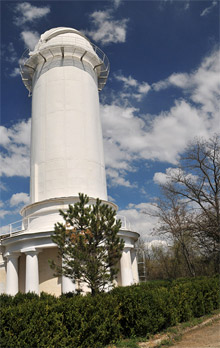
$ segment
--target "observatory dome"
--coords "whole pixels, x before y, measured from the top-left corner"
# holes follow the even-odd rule
[[[51,46],[69,46],[67,45],[80,47],[90,52],[94,53],[94,51],[92,45],[91,45],[89,40],[79,31],[75,29],[66,27],[57,27],[59,28],[54,28],[47,31],[43,34],[41,36],[39,41],[35,47],[33,52],[32,53],[32,54],[36,54],[35,53]]]
[[[33,85],[39,74],[46,71],[46,69],[55,67],[61,60],[65,61],[64,65],[83,64],[82,69],[92,69],[90,72],[93,76],[95,72],[95,79],[98,79],[98,90],[100,91],[105,85],[108,77],[110,65],[107,56],[95,45],[86,38],[84,34],[74,28],[62,27],[57,27],[49,30],[42,34],[33,51],[27,49],[22,56],[20,60],[20,66],[22,79],[27,89],[32,93]]]

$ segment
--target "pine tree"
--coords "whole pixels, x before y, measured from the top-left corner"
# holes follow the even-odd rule
[[[59,211],[65,222],[55,224],[55,230],[51,240],[58,246],[58,258],[62,260],[62,267],[50,260],[50,267],[56,271],[56,275],[63,275],[72,279],[76,279],[86,283],[91,290],[92,296],[104,290],[108,286],[112,284],[118,272],[116,265],[120,259],[124,247],[124,243],[117,234],[121,226],[121,221],[116,220],[116,211],[107,205],[102,203],[98,198],[96,204],[90,205],[88,196],[83,194],[79,194],[79,201],[73,205],[69,205],[69,209],[65,212]]]

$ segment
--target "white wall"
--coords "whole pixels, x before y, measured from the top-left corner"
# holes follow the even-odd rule
[[[104,161],[102,134],[99,112],[99,103],[97,85],[92,68],[91,69],[91,74],[85,71],[82,66],[80,67],[72,66],[53,67],[42,73],[37,78],[34,86],[32,104],[32,134],[31,157],[31,201],[32,203],[50,198],[59,197],[77,196],[79,192],[85,193],[91,197],[98,197],[106,200],[107,196]]]

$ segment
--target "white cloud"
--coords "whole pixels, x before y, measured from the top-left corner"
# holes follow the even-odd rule
[[[128,151],[124,150],[112,139],[111,135],[108,136],[104,135],[104,140],[105,158],[105,162],[106,166],[110,168],[114,168],[121,171],[129,170],[133,169],[129,166],[129,162],[133,160],[133,156]],[[104,130],[106,134],[107,132],[108,130],[105,128]]]
[[[109,168],[106,169],[106,174],[109,180],[109,186],[119,186],[132,187],[136,187],[135,183],[131,184],[129,180],[127,180],[122,176],[126,174],[124,172],[119,170],[119,171]]]
[[[0,227],[0,235],[2,235],[10,233],[10,227],[11,226],[8,225]]]
[[[0,144],[2,148],[0,155],[0,176],[4,175],[9,177],[14,176],[21,176],[25,177],[29,176],[30,166],[30,162],[29,158],[30,154],[30,129],[31,121],[30,119],[27,121],[22,121],[15,124],[12,128],[0,127]]]
[[[142,157],[154,159],[171,163],[176,163],[181,152],[183,152],[187,144],[196,136],[202,136],[207,137],[210,129],[208,126],[208,117],[201,110],[194,107],[184,100],[175,101],[175,105],[167,112],[163,112],[152,121],[151,130],[146,136],[146,144],[141,153]]]
[[[192,140],[196,135],[207,136],[208,130],[207,131],[208,120],[203,113],[190,105],[185,101],[176,102],[169,112],[158,114],[149,124],[142,118],[135,115],[138,109],[113,105],[105,105],[101,107],[101,111],[103,124],[104,143],[106,152],[106,165],[116,168],[128,170],[133,167],[131,163],[136,159],[150,159],[173,163],[177,161],[179,153],[183,151],[188,141]]]
[[[160,81],[159,81],[155,83],[152,84],[152,88],[156,91],[159,91],[165,89],[170,86],[170,84],[168,80],[162,80]]]
[[[124,84],[125,88],[132,86],[132,87],[136,87],[138,85],[138,81],[131,77],[132,76],[126,77],[122,75],[116,75],[115,73],[115,77],[118,81],[122,81]]]
[[[148,92],[151,88],[149,84],[146,82],[144,82],[138,86],[138,90],[140,94],[144,94],[148,93]]]
[[[50,11],[50,7],[49,6],[41,7],[37,7],[27,2],[23,2],[16,5],[14,12],[15,12],[14,23],[19,26],[24,24],[28,22],[32,22],[46,16]]]
[[[220,51],[216,50],[209,56],[204,59],[201,65],[197,71],[196,71],[192,77],[192,81],[194,85],[193,87],[191,98],[193,102],[201,104],[203,111],[213,114],[217,112],[217,117],[219,112],[219,106],[220,84],[220,78],[219,80],[220,68],[219,62],[220,56]],[[216,120],[218,122],[218,116]]]
[[[190,1],[185,1],[184,8],[186,10],[188,10],[190,6]]]
[[[104,11],[97,11],[93,12],[90,16],[92,23],[92,25],[94,29],[84,31],[87,35],[91,36],[94,41],[100,42],[104,45],[112,43],[116,43],[125,42],[126,38],[126,34],[127,26],[128,19],[115,20],[112,14],[112,10],[106,10]]]
[[[173,178],[175,181],[175,178],[179,178],[183,179],[184,178],[188,180],[193,183],[196,183],[198,179],[199,178],[195,175],[191,174],[186,174],[179,168],[167,168],[165,173],[160,172],[156,172],[154,175],[153,180],[156,184],[160,184],[163,185],[169,182],[172,182]]]
[[[14,125],[10,131],[10,136],[13,142],[18,143],[16,144],[21,144],[25,146],[29,147],[30,143],[30,135],[31,123],[31,119],[29,119],[25,121],[21,121]]]
[[[7,186],[2,182],[0,182],[0,190],[7,191]]]
[[[189,74],[179,73],[174,73],[166,79],[155,83],[153,83],[152,87],[155,91],[159,91],[167,88],[171,86],[173,86],[181,88],[188,88],[192,86],[192,85],[189,80],[190,80],[190,78]]]
[[[9,131],[6,127],[2,126],[0,126],[0,145],[4,146],[8,144],[10,141],[9,135]]]
[[[8,45],[2,45],[1,55],[3,60],[4,60],[14,66],[14,63],[19,63],[19,61],[16,50],[15,51],[14,44],[11,42],[10,41]],[[18,67],[14,67],[9,73],[8,69],[5,69],[5,74],[6,74],[10,77],[16,77],[20,75],[20,70]]]
[[[103,124],[103,129],[104,137],[109,140],[109,142],[115,146],[119,145],[120,149],[123,153],[128,150],[129,155],[124,157],[125,161],[133,158],[132,152],[139,151],[143,146],[143,141],[145,122],[141,118],[134,116],[137,109],[129,107],[122,107],[117,105],[111,104],[113,105],[101,105],[101,112]],[[108,163],[108,157],[107,160]]]
[[[0,219],[3,219],[5,216],[10,214],[10,211],[4,210],[0,210]]]
[[[159,5],[158,7],[160,11],[163,11],[166,7],[168,5],[174,6],[173,5],[176,1],[178,4],[178,10],[182,10],[186,11],[190,8],[190,4],[191,0],[185,0],[179,1],[181,0],[174,1],[176,0],[160,0],[158,1]]]
[[[175,86],[181,88],[189,87],[190,86],[189,79],[187,74],[179,73],[176,73],[172,74],[169,78],[169,82],[170,84]]]
[[[176,168],[167,168],[166,171],[166,173],[158,172],[155,173],[153,179],[153,180],[156,184],[160,184],[163,185],[169,182],[171,179],[173,175],[179,175],[180,173],[180,169]]]
[[[17,67],[15,67],[12,72],[11,72],[9,76],[11,77],[15,77],[20,76],[20,69]]]
[[[146,214],[146,211],[151,211],[152,209],[152,205],[148,203],[142,203],[138,204],[130,204],[127,209],[122,210],[118,211],[119,218],[121,216],[121,220],[123,220],[122,216],[126,217],[128,227],[129,229],[129,222],[130,224],[131,230],[132,230],[139,233],[140,234],[142,239],[146,241],[150,241],[154,239],[153,235],[152,234],[154,228],[157,223],[158,219],[153,216]]]
[[[123,0],[112,0],[114,5],[115,10],[116,9],[121,5],[122,1]]]
[[[154,174],[153,181],[157,184],[165,185],[169,180],[166,174],[167,173],[157,172]]]
[[[132,131],[135,133],[135,123],[133,117],[134,108],[124,108],[114,105],[101,105],[101,111],[103,126],[104,147],[105,151],[105,162],[107,170],[107,175],[109,179],[109,184],[113,186],[119,184],[124,186],[131,187],[135,186],[135,184],[131,184],[126,178],[126,172],[134,171],[134,168],[130,165],[135,158],[135,154],[133,150],[124,144],[121,143],[123,136],[125,143],[129,140],[129,136]],[[129,135],[128,133],[128,127],[130,127]]]
[[[14,47],[14,44],[12,42],[8,42],[10,43],[6,46],[8,47],[4,46],[3,47],[2,54],[6,61],[10,63],[16,63],[14,62],[18,61],[18,57]]]
[[[115,74],[115,76],[114,76],[116,80],[123,82],[123,89],[121,93],[119,94],[119,98],[129,101],[131,98],[135,98],[137,101],[141,101],[144,96],[148,93],[151,88],[149,84],[146,82],[139,82],[131,76],[126,77],[122,75]]]
[[[203,10],[200,15],[201,16],[207,16],[217,4],[217,1],[212,1],[212,4],[208,7]]]
[[[21,33],[21,37],[24,42],[25,46],[30,49],[33,50],[35,46],[39,40],[40,36],[38,32],[34,31],[35,32],[31,31],[22,31]]]
[[[21,192],[19,193],[13,194],[10,200],[10,206],[12,206],[12,207],[20,205],[21,203],[24,204],[28,204],[30,200],[30,198],[28,194],[26,193]]]
[[[171,85],[182,89],[186,96],[185,99],[179,99],[174,101],[174,105],[168,110],[155,115],[139,115],[140,111],[136,108],[132,107],[127,104],[121,105],[118,96],[113,97],[112,104],[101,105],[106,166],[109,176],[110,184],[118,184],[133,188],[133,183],[128,181],[127,174],[132,171],[137,170],[135,167],[135,161],[140,160],[155,160],[175,164],[177,163],[180,154],[183,153],[187,145],[196,137],[210,138],[212,134],[216,133],[219,122],[219,108],[218,104],[220,95],[218,58],[219,52],[216,50],[203,60],[199,68],[191,73],[174,73],[165,80],[160,82],[166,88]],[[123,83],[126,97],[130,93],[129,89],[139,88],[144,85],[133,78],[120,75],[116,78]],[[162,174],[156,174],[154,179],[158,181],[162,179]],[[157,89],[152,85],[152,92]]]
[[[219,78],[220,70],[219,62],[220,56],[220,50],[214,50],[211,54],[204,59],[203,60],[199,68],[190,74],[186,73],[175,73],[170,76],[166,79],[153,84],[152,87],[155,91],[159,91],[167,88],[171,86],[177,87],[182,89],[184,93],[188,95],[193,102],[202,106],[202,110],[207,113],[211,113],[216,114],[218,112],[219,104],[218,96],[220,95],[220,82]],[[216,122],[216,116],[215,119]]]
[[[111,197],[113,196],[108,195],[108,201],[112,202],[116,202],[115,198]]]
[[[0,154],[0,165],[1,163],[0,175],[4,175],[8,177],[17,176],[19,176],[28,177],[30,172],[29,166],[30,166],[29,160],[28,156],[24,156],[20,154],[12,154],[8,156],[5,156]]]
[[[158,172],[154,174],[153,180],[156,184],[163,185],[167,184],[167,183],[172,182],[173,179],[174,181],[178,178],[182,179],[183,180],[184,178],[192,183],[196,183],[198,179],[197,175],[189,174],[184,173],[180,168],[167,168],[166,171],[166,173]]]

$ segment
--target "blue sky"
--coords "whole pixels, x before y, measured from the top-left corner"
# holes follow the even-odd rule
[[[131,1],[113,0],[111,1],[1,1],[1,47],[2,51],[1,78],[1,93],[0,166],[1,180],[0,219],[3,226],[20,219],[19,210],[29,201],[29,159],[31,99],[22,83],[19,72],[19,59],[26,47],[33,49],[41,34],[52,27],[65,26],[72,27],[84,32],[88,38],[105,52],[110,61],[110,75],[106,86],[100,94],[100,107],[103,129],[106,168],[109,198],[119,206],[119,214],[126,216],[136,230],[146,238],[152,229],[155,220],[142,213],[159,194],[159,184],[165,180],[166,174],[172,171],[188,143],[196,137],[210,138],[214,132],[219,131],[219,97],[220,93],[219,56],[219,1]]]

